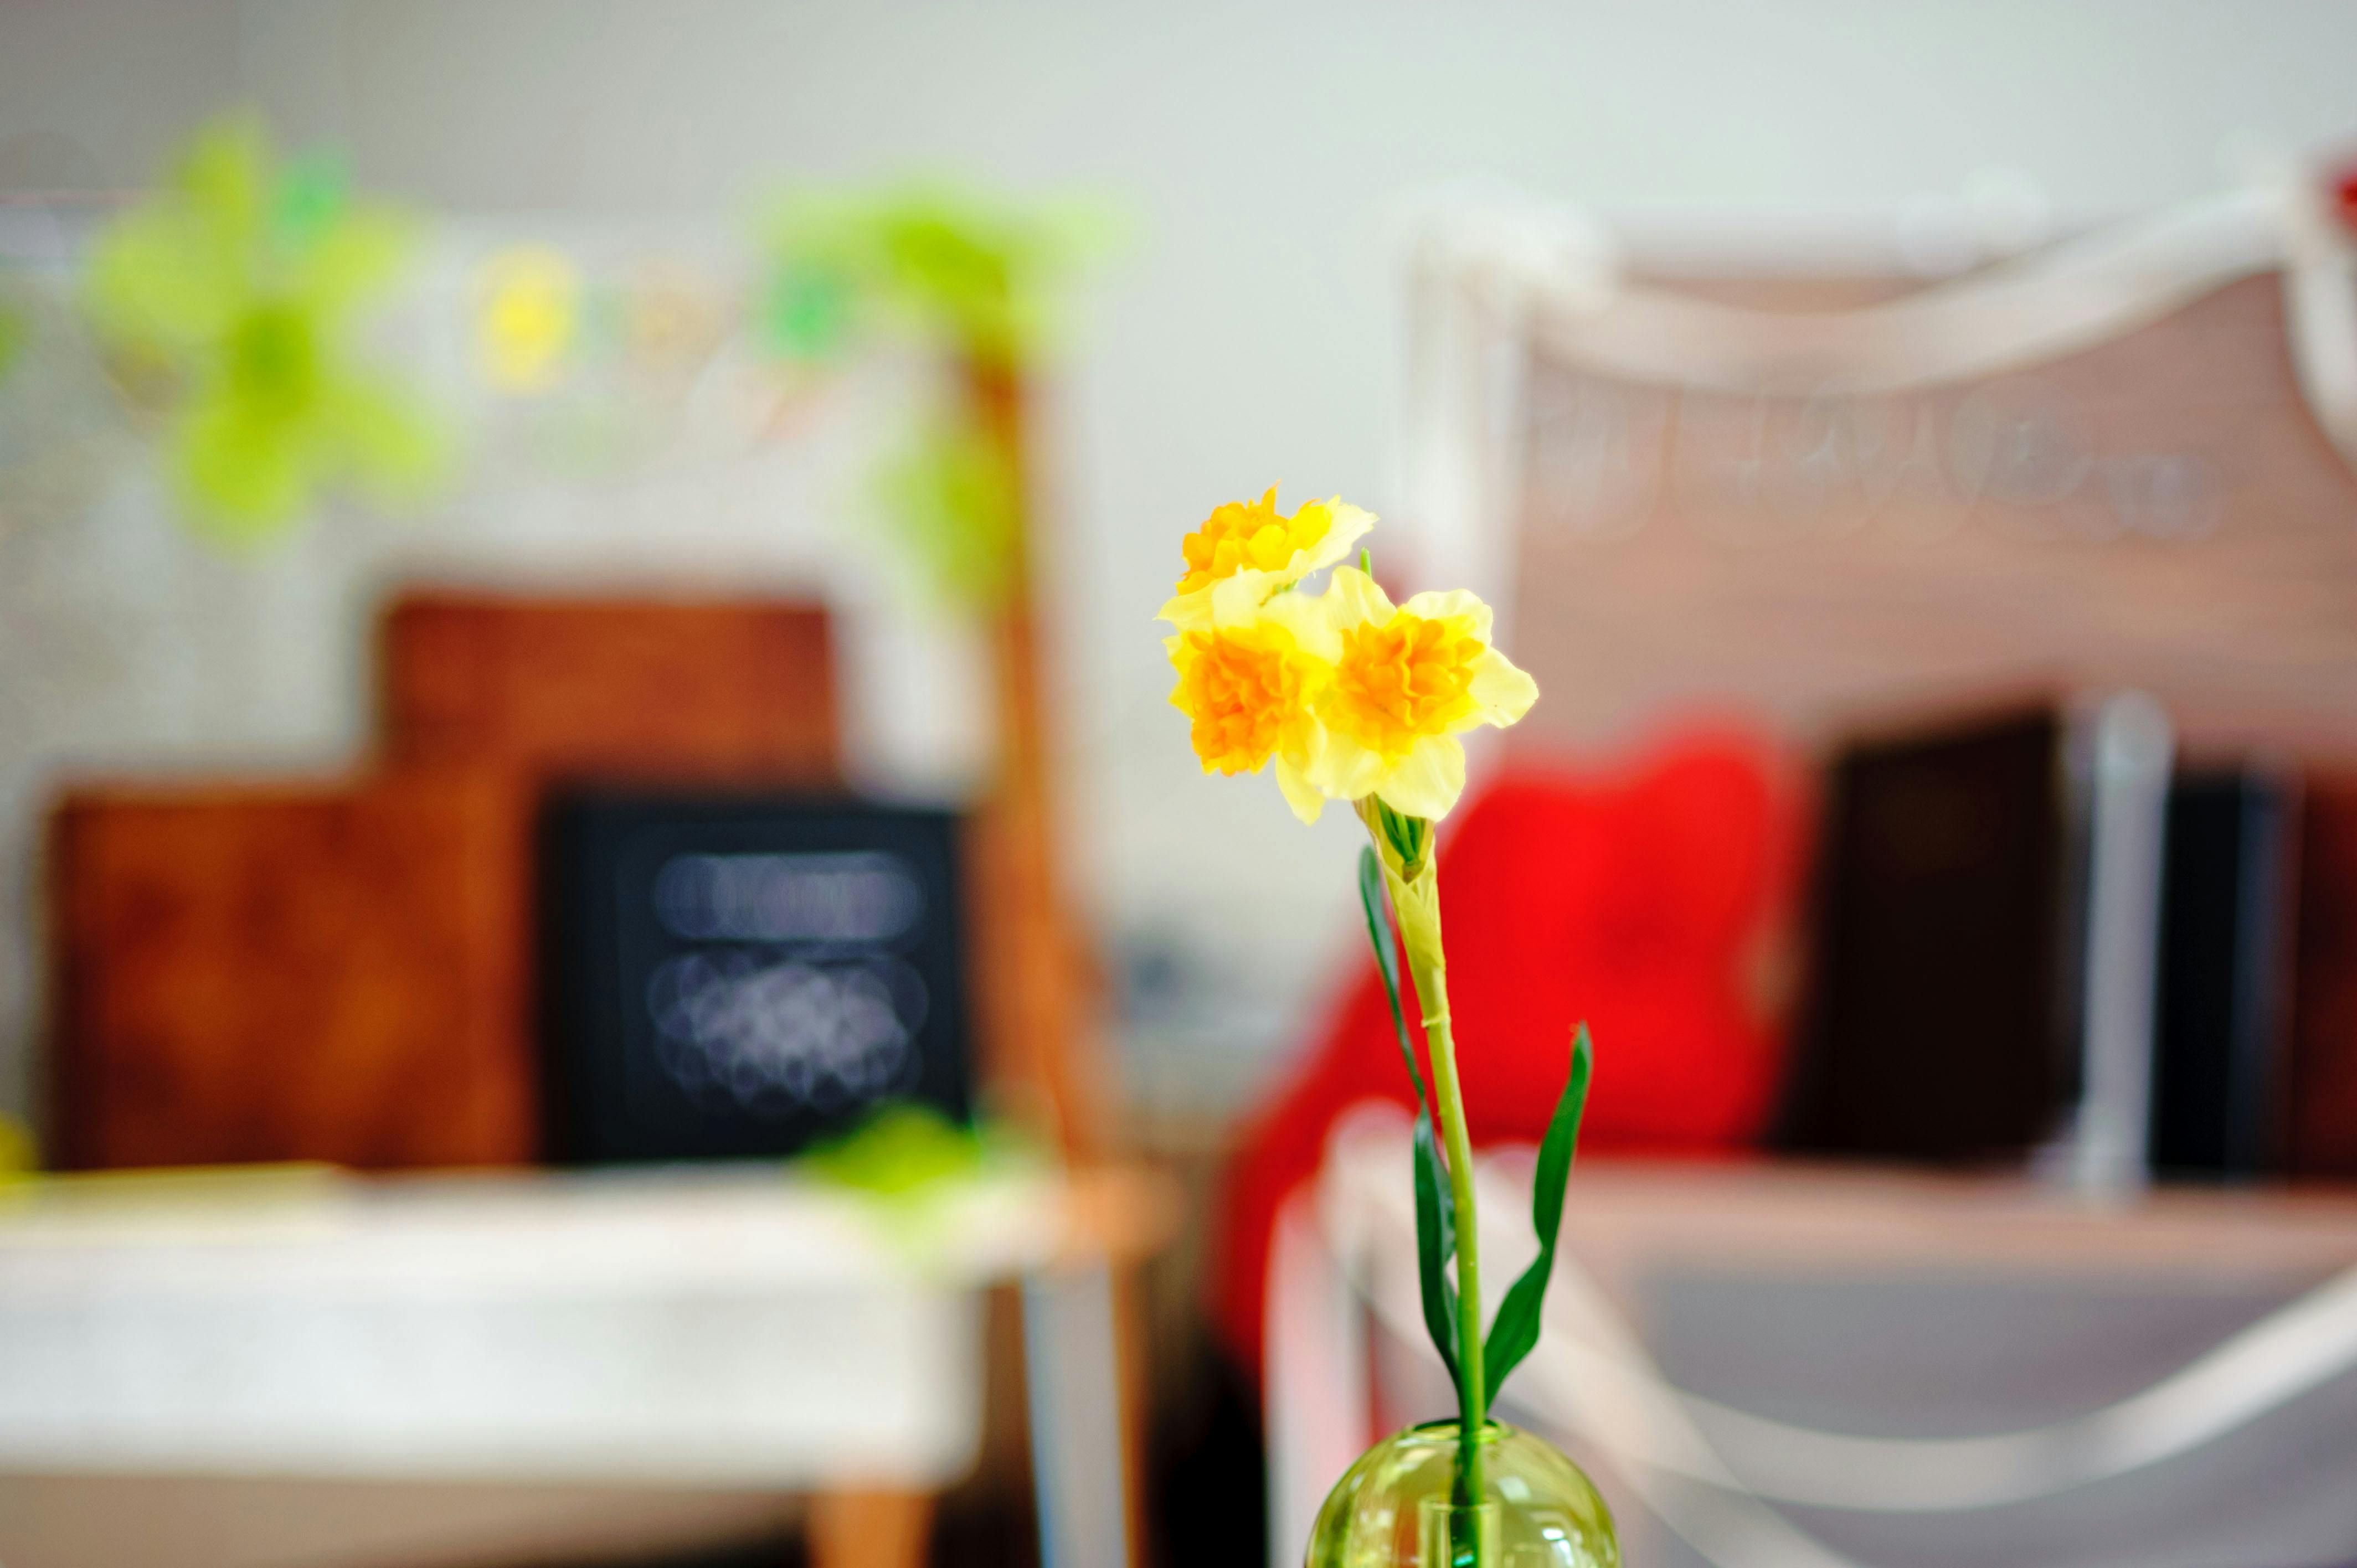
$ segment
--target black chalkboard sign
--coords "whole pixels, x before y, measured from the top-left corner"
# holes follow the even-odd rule
[[[544,809],[540,843],[544,1145],[552,1159],[578,1163],[782,1156],[855,1122],[880,1101],[913,1099],[963,1121],[970,1115],[971,1083],[955,817],[942,811],[897,809],[851,800],[739,794],[637,793],[558,790]]]

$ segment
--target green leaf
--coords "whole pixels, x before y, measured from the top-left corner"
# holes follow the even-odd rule
[[[1378,819],[1385,843],[1399,863],[1399,875],[1404,882],[1414,883],[1421,874],[1431,844],[1431,822],[1426,819],[1400,813],[1378,799],[1376,802]]]
[[[1414,1127],[1414,1155],[1417,1244],[1422,1307],[1427,1331],[1463,1403],[1464,1394],[1458,1359],[1458,1302],[1456,1289],[1446,1271],[1457,1250],[1453,1192],[1448,1180],[1429,1111],[1420,1108]]]
[[[1533,1188],[1533,1222],[1539,1243],[1538,1255],[1507,1292],[1485,1341],[1484,1366],[1489,1387],[1493,1393],[1538,1341],[1544,1296],[1552,1273],[1566,1187],[1592,1075],[1592,1046],[1585,1022],[1576,1029],[1568,1078],[1539,1150]]]
[[[1384,892],[1380,864],[1372,847],[1361,847],[1358,881],[1362,910],[1394,1026],[1398,1047],[1421,1109],[1428,1104],[1428,1096],[1404,1018],[1392,929],[1384,910]]]
[[[1448,1181],[1434,1129],[1426,1086],[1416,1062],[1402,1009],[1392,928],[1384,908],[1382,870],[1372,847],[1361,849],[1359,884],[1362,910],[1394,1022],[1398,1047],[1417,1099],[1414,1137],[1414,1168],[1419,1274],[1423,1312],[1429,1335],[1462,1400],[1458,1359],[1458,1298],[1446,1269],[1456,1254],[1454,1193]]]

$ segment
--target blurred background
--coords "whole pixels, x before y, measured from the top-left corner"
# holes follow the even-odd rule
[[[1446,1408],[1397,1284],[1405,1100],[1355,899],[1356,822],[1299,825],[1267,785],[1200,773],[1155,626],[1189,529],[1266,488],[1367,505],[1384,582],[1480,591],[1544,700],[1486,750],[1442,846],[1474,1122],[1511,1194],[1581,1017],[1603,1061],[1566,1244],[1645,1357],[1636,1407],[1598,1396],[1579,1325],[1554,1326],[1512,1410],[1591,1464],[1640,1562],[2072,1563],[2317,1564],[2357,1561],[2357,1343],[2345,1273],[2357,1251],[2357,118],[2347,83],[2357,16],[2339,5],[1229,6],[1123,16],[1072,5],[31,4],[0,16],[0,1563],[352,1563],[1291,1561],[1340,1466],[1377,1433]],[[1659,1423],[1692,1420],[1730,1473],[1663,1463]]]

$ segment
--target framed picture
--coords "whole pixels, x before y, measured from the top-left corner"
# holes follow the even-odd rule
[[[542,820],[543,1035],[546,1152],[573,1163],[782,1156],[845,1128],[885,1101],[921,1101],[961,1121],[971,1115],[971,1072],[956,819],[950,813],[807,796],[558,789]]]

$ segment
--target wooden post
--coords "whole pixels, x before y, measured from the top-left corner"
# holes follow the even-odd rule
[[[1017,371],[1002,360],[976,355],[966,360],[965,381],[980,427],[998,448],[1013,477],[1015,525],[1003,601],[991,612],[990,638],[1000,734],[996,779],[974,822],[975,981],[985,1079],[1024,1117],[1054,1139],[1069,1158],[1088,1159],[1106,1152],[1108,1131],[1104,1085],[1089,1025],[1094,968],[1070,918],[1054,849],[1055,796],[1050,782],[1051,738],[1043,688],[1043,650],[1033,583],[1037,541],[1027,459],[1024,387]]]
[[[974,822],[976,990],[985,1079],[1078,1164],[1103,1159],[1111,1150],[1110,1100],[1101,1042],[1092,1026],[1099,975],[1087,944],[1071,921],[1054,843],[1058,800],[1052,787],[1045,656],[1036,595],[1039,537],[1027,436],[1025,385],[1017,369],[1002,359],[973,353],[966,361],[965,385],[978,422],[1012,475],[1014,526],[1005,596],[993,614],[991,636],[999,729],[998,775]],[[1143,1564],[1146,1355],[1133,1261],[1116,1260],[1109,1267],[1116,1398],[1127,1563]]]
[[[811,1568],[922,1568],[927,1557],[935,1499],[930,1494],[881,1488],[844,1488],[820,1492],[813,1499],[807,1530]]]

